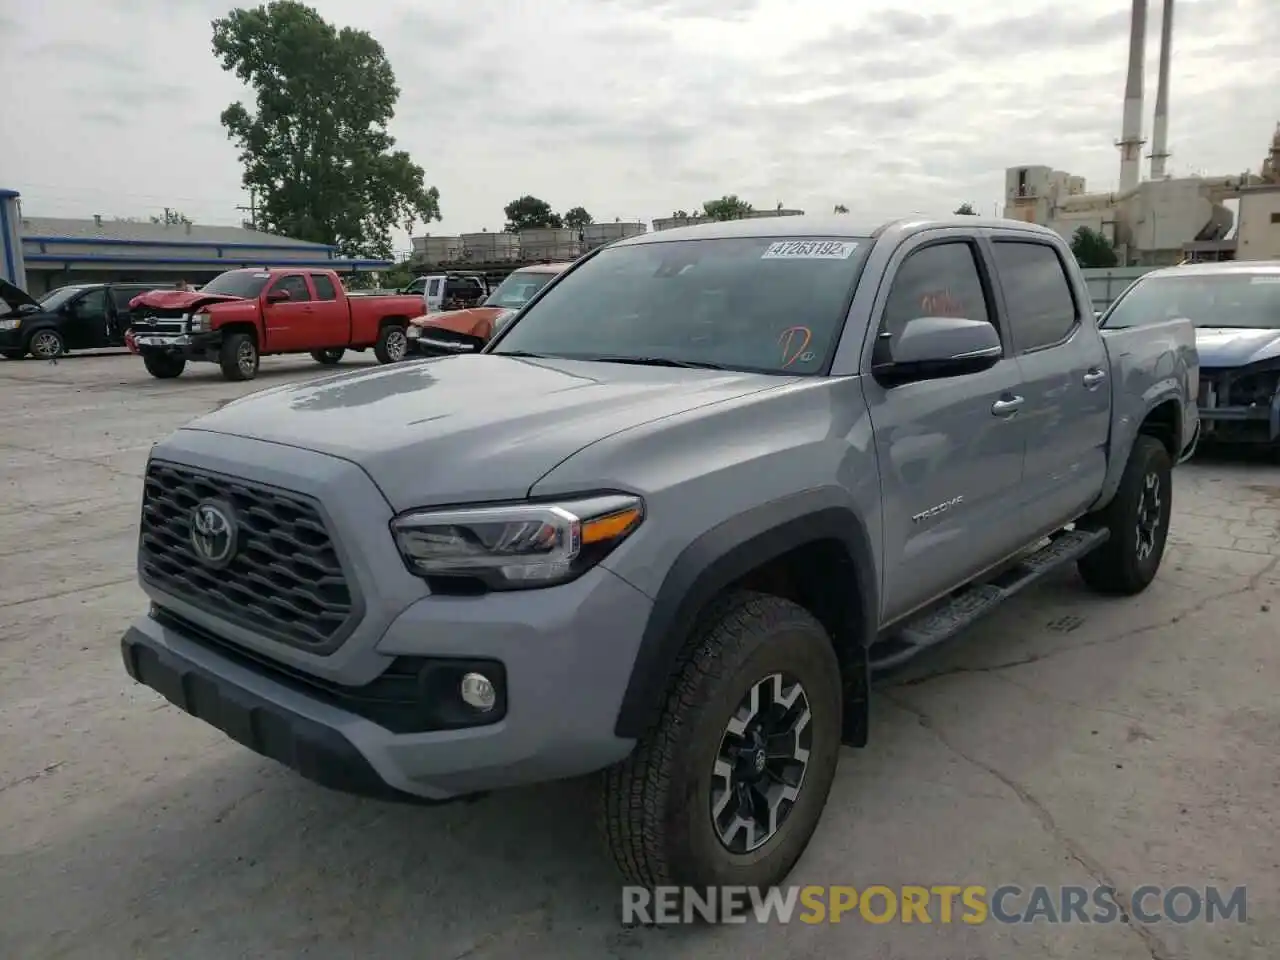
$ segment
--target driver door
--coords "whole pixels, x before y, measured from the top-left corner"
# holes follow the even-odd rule
[[[867,371],[863,378],[880,473],[883,516],[883,623],[898,619],[966,582],[1019,547],[1021,534],[1013,508],[1022,479],[1026,444],[1016,402],[1022,392],[1022,373],[998,314],[985,252],[972,235],[932,232],[908,241],[893,257],[873,314],[878,320],[876,350],[892,350],[893,339],[910,320],[920,317],[948,316],[991,321],[1001,336],[1005,355],[993,366],[978,373],[886,386]]]
[[[300,273],[279,275],[264,292],[263,313],[266,342],[262,352],[304,352],[328,345],[323,343],[316,343],[316,334],[310,322],[315,309],[311,292],[306,276]],[[278,302],[270,302],[271,293],[281,291],[289,293],[289,299]]]
[[[104,287],[90,290],[69,304],[63,326],[63,335],[68,349],[89,349],[107,346],[107,292]]]

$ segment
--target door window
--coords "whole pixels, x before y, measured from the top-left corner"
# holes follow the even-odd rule
[[[75,304],[75,313],[78,318],[88,319],[106,316],[107,294],[105,289],[99,288],[90,291],[80,298]]]
[[[327,275],[321,274],[312,274],[311,277],[316,293],[316,299],[320,301],[332,301],[337,299],[337,295],[333,282]]]
[[[273,289],[287,291],[290,296],[289,302],[306,302],[312,300],[304,277],[300,275],[287,275],[279,279]]]
[[[1061,259],[1055,249],[1047,244],[1023,241],[996,241],[994,245],[996,267],[1004,296],[1014,343],[1019,353],[1025,353],[1060,343],[1070,335],[1077,323],[1077,310],[1074,296]]]
[[[442,282],[440,278],[434,278],[430,280],[427,295],[434,298],[440,294],[440,286]]]
[[[883,344],[891,350],[893,342],[908,322],[921,317],[952,317],[993,322],[973,246],[967,241],[950,241],[931,245],[917,250],[908,255],[895,274],[880,325],[877,348]]]

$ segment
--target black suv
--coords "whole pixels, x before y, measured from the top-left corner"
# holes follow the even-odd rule
[[[174,289],[174,283],[138,283],[134,282],[81,284],[59,287],[36,300],[16,286],[0,280],[0,355],[11,360],[20,359],[29,353],[40,359],[52,359],[70,350],[125,346],[125,333],[132,320],[128,303],[140,294],[154,289]]]

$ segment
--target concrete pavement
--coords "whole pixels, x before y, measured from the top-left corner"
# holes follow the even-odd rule
[[[253,389],[322,372],[310,361],[268,359],[254,384],[225,384],[212,367],[194,367],[178,381],[152,381],[135,357],[103,356],[0,363],[0,955],[6,958],[427,958],[444,960],[546,957],[558,960],[872,957],[904,960],[1038,958],[1273,958],[1280,943],[1280,846],[1276,800],[1280,786],[1280,657],[1275,607],[1280,591],[1280,468],[1246,460],[1199,460],[1176,472],[1173,541],[1158,581],[1139,599],[1107,600],[1091,595],[1069,571],[1025,595],[963,637],[879,687],[870,748],[845,752],[827,812],[793,879],[802,884],[1110,885],[1126,891],[1144,884],[1248,886],[1247,924],[870,925],[850,915],[840,925],[648,929],[620,926],[618,882],[586,825],[588,784],[566,783],[496,795],[473,804],[429,810],[388,805],[331,794],[250,753],[127,679],[119,660],[117,638],[144,603],[133,569],[141,470],[150,444],[186,420]]]

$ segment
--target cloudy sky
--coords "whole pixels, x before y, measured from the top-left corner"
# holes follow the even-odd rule
[[[368,30],[385,46],[403,92],[392,131],[442,193],[443,222],[431,225],[433,234],[500,228],[505,203],[530,192],[562,210],[581,203],[599,220],[651,219],[732,191],[760,207],[783,203],[822,213],[841,202],[869,220],[898,214],[947,212],[965,200],[990,213],[1001,198],[1005,166],[1046,163],[1087,177],[1092,189],[1114,188],[1128,30],[1129,0],[857,0],[317,0],[315,6],[331,21]],[[174,205],[200,223],[235,223],[244,202],[236,153],[217,121],[227,103],[250,98],[210,54],[210,20],[232,6],[221,0],[0,0],[0,89],[17,95],[0,98],[0,185],[21,190],[28,216],[143,216]],[[1278,0],[1177,0],[1171,106],[1171,172],[1232,173],[1259,166],[1280,114],[1273,71],[1280,38]],[[1147,128],[1154,99],[1160,0],[1151,0],[1147,62]]]

